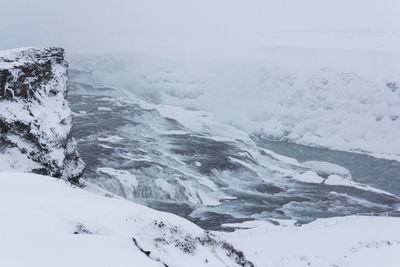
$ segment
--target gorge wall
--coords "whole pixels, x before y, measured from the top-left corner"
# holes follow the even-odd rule
[[[85,167],[84,163],[79,155],[76,142],[70,133],[71,127],[71,111],[67,100],[68,64],[64,59],[64,50],[60,48],[25,48],[21,49],[0,51],[0,171],[18,171],[31,172],[65,179],[77,183]]]

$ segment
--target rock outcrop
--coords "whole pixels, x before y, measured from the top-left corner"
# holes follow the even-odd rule
[[[25,48],[21,49],[0,51],[0,171],[18,171],[31,172],[65,179],[74,182],[78,182],[85,166],[79,155],[76,142],[70,134],[71,126],[71,112],[66,98],[67,94],[68,70],[68,64],[64,59],[64,50],[60,48]]]

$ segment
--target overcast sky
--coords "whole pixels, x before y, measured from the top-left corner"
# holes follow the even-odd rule
[[[195,53],[199,51],[235,51],[235,49],[268,46],[321,46],[345,48],[360,47],[378,49],[396,49],[400,27],[400,0],[394,0],[196,0],[109,0],[0,0],[0,49],[27,46],[45,46],[52,45],[63,46],[71,53],[126,51],[159,54]]]

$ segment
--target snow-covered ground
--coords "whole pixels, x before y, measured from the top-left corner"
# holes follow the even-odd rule
[[[397,267],[400,260],[400,218],[382,217],[348,217],[321,219],[300,227],[294,226],[294,221],[279,220],[274,223],[255,221],[228,225],[240,229],[230,233],[209,233],[180,217],[167,213],[156,211],[114,196],[91,185],[84,190],[73,186],[62,180],[28,173],[0,173],[0,266],[14,267],[93,266],[136,266],[140,267],[149,266],[191,266],[251,266],[236,264],[234,256],[241,256],[240,252],[233,249],[224,239],[245,253],[246,258],[257,266],[316,266],[320,267],[327,266],[388,266]]]
[[[175,215],[157,211],[119,198],[88,185],[87,190],[96,191],[97,194],[75,187],[60,179],[25,173],[0,173],[0,266],[9,267],[50,267],[91,266],[118,267],[135,266],[139,267],[156,266],[184,267],[190,262],[190,266],[252,266],[242,255],[227,243],[186,220]]]
[[[245,228],[231,233],[225,233],[221,235],[243,251],[260,267],[275,266],[285,267],[309,266],[320,267],[336,266],[371,267],[394,267],[399,266],[400,260],[400,218],[386,217],[351,216],[326,219],[319,219],[307,225],[295,226],[293,221],[280,221],[280,225],[259,221],[247,222],[240,224],[230,225]]]

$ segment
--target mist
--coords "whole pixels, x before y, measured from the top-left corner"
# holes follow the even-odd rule
[[[349,1],[310,0],[296,1],[260,0],[248,1],[230,0],[210,1],[178,0],[162,1],[156,0],[140,1],[114,0],[116,1],[94,0],[79,1],[75,0],[65,1],[43,0],[0,0],[1,17],[0,44],[1,49],[32,46],[63,46],[70,54],[85,53],[130,52],[185,59],[219,56],[238,56],[263,47],[315,47],[347,49],[360,49],[397,50],[399,46],[400,18],[400,1],[357,0]]]

